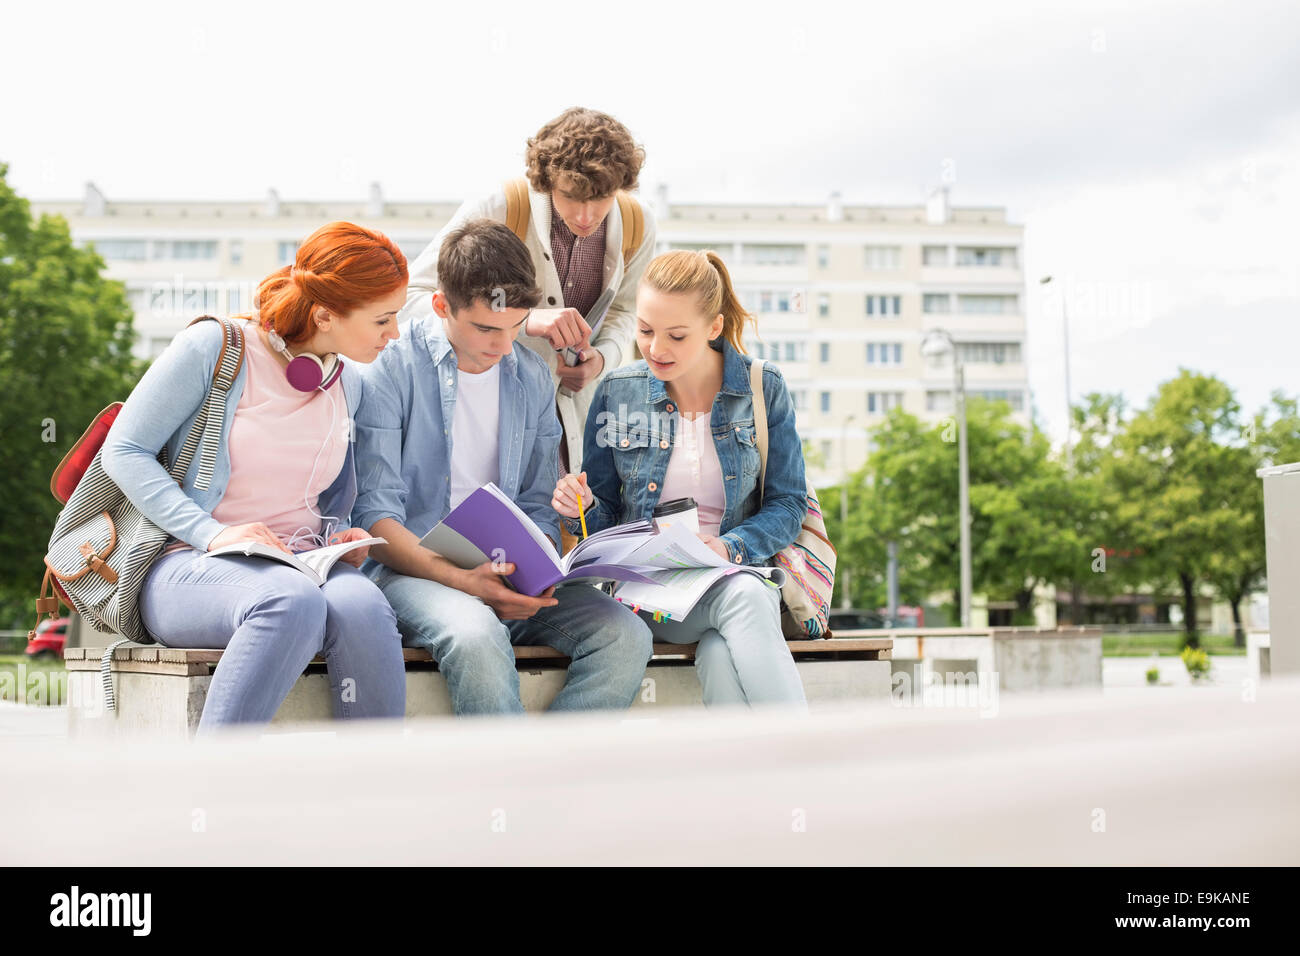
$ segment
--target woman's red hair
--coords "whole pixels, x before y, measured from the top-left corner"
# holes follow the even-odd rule
[[[299,247],[293,265],[284,267],[262,280],[258,287],[255,303],[262,328],[273,329],[290,345],[306,342],[316,330],[311,319],[312,310],[319,305],[340,316],[387,295],[408,282],[407,260],[400,250],[386,235],[349,222],[337,221],[322,226],[306,238]]]

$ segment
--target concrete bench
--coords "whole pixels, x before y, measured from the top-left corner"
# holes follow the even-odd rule
[[[171,736],[190,735],[198,725],[213,672],[222,655],[221,650],[167,648],[154,645],[124,645],[115,649],[111,665],[117,711],[105,713],[100,670],[103,648],[67,648],[64,661],[68,672],[69,730],[72,735],[141,730]],[[892,639],[877,631],[845,633],[832,639],[788,642],[810,703],[890,696]],[[690,706],[703,704],[694,668],[694,645],[654,644],[654,653],[633,708]],[[543,645],[514,647],[522,700],[528,712],[543,711],[562,687],[570,658]],[[408,717],[452,714],[446,683],[426,649],[405,648]],[[312,661],[279,709],[272,723],[330,720],[333,716],[330,686],[322,658]]]
[[[894,642],[892,664],[896,694],[910,692],[915,694],[930,686],[977,680],[991,682],[989,690],[1010,691],[1102,688],[1102,627],[1092,626],[1064,626],[1055,628],[1018,627],[895,629],[887,631]]]

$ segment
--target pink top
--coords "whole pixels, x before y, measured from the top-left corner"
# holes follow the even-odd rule
[[[295,552],[318,546],[304,535],[321,533],[321,522],[306,505],[315,510],[319,496],[337,478],[347,455],[348,411],[341,381],[322,393],[297,391],[288,381],[281,361],[262,339],[253,323],[245,322],[245,381],[229,435],[231,474],[224,496],[212,512],[214,518],[228,527],[262,521]],[[174,544],[167,552],[180,549]]]
[[[690,497],[696,501],[700,533],[718,536],[725,507],[725,493],[721,468],[712,434],[710,412],[701,412],[689,419],[679,414],[679,426],[664,478],[660,498],[661,502]]]

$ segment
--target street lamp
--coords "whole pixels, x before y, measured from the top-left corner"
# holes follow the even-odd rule
[[[846,535],[847,519],[848,473],[847,429],[855,419],[855,415],[850,415],[842,421],[841,457],[842,469],[842,478],[840,498],[841,524],[841,535]],[[841,590],[841,608],[847,608],[851,607],[850,594],[851,579],[849,567],[845,567],[841,575],[843,583]]]
[[[954,396],[958,420],[959,438],[959,502],[961,627],[970,628],[972,589],[969,496],[969,471],[967,441],[966,400],[964,385],[964,367],[952,335],[946,329],[936,328],[926,332],[921,345],[921,355],[928,357],[938,357],[952,352],[955,369],[955,385]]]
[[[1066,290],[1062,284],[1062,309],[1064,352],[1064,379],[1067,415],[1064,451],[1067,471],[1072,470],[1072,452],[1071,441],[1072,419],[1070,375],[1069,330]],[[1055,278],[1051,275],[1047,275],[1040,278],[1040,286],[1050,284]]]

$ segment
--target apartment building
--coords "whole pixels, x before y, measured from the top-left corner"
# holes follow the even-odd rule
[[[1028,422],[1030,407],[1025,350],[1025,294],[1022,267],[1023,230],[998,207],[953,207],[944,189],[917,206],[846,205],[835,195],[826,204],[673,204],[662,186],[653,197],[660,248],[715,248],[728,263],[742,299],[757,318],[757,333],[749,337],[753,352],[781,366],[794,396],[800,433],[810,446],[810,475],[817,484],[832,484],[866,458],[870,431],[895,406],[934,421],[953,413],[952,358],[925,358],[919,348],[927,330],[940,327],[951,333],[964,364],[968,394],[1008,402],[1016,415]],[[91,184],[80,202],[33,202],[34,212],[64,215],[78,244],[92,243],[105,258],[110,275],[125,282],[136,317],[139,355],[154,356],[194,315],[248,311],[259,279],[291,260],[300,240],[324,222],[345,218],[386,232],[413,259],[452,216],[459,202],[390,202],[375,184],[364,201],[283,201],[273,189],[261,202],[109,201]]]

